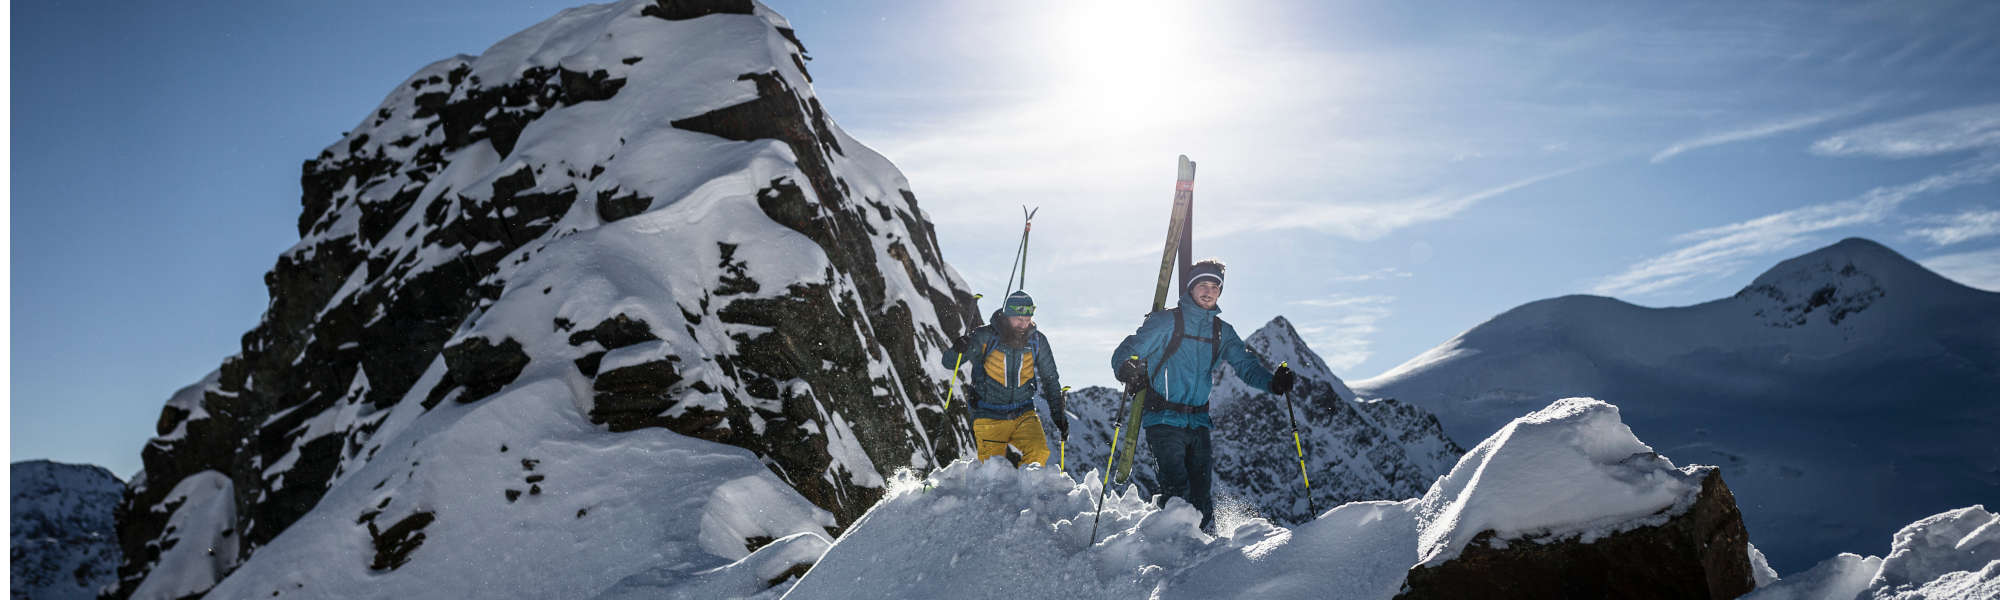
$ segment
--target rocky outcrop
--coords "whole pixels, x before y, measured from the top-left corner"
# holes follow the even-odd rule
[[[1409,571],[1404,592],[1396,597],[1407,599],[1440,598],[1637,598],[1734,598],[1753,590],[1747,534],[1734,498],[1717,470],[1711,469],[1702,480],[1700,492],[1691,508],[1657,526],[1646,526],[1588,541],[1577,539],[1499,541],[1493,531],[1482,532],[1455,558],[1436,566],[1417,566]]]
[[[631,1],[575,8],[499,43],[482,56],[458,56],[429,65],[398,87],[357,127],[302,167],[299,240],[264,277],[271,303],[236,355],[168,403],[143,454],[146,475],[123,505],[119,596],[132,595],[174,549],[172,489],[192,476],[225,477],[232,510],[226,528],[233,562],[250,559],[425,415],[477,406],[540,381],[571,392],[579,421],[611,434],[657,428],[749,449],[780,478],[845,525],[880,497],[883,478],[896,466],[955,458],[969,446],[963,424],[941,418],[939,348],[969,327],[974,298],[942,258],[933,228],[895,167],[837,129],[812,92],[802,43],[782,18],[751,1]],[[344,515],[374,541],[364,564],[393,571],[424,552],[427,526],[450,515],[390,510],[391,514]],[[542,486],[509,488],[509,503]],[[409,460],[410,477],[421,479],[419,460]],[[236,567],[218,565],[209,583]]]

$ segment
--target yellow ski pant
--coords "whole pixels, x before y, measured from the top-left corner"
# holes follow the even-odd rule
[[[978,418],[973,421],[973,430],[978,441],[977,456],[982,461],[994,456],[1004,456],[1010,444],[1021,452],[1023,465],[1030,463],[1045,464],[1050,454],[1041,422],[1036,412],[1030,411],[1019,417],[1007,420]]]

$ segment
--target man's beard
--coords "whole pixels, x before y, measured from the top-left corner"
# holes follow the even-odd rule
[[[1002,325],[999,329],[1001,341],[1009,346],[1016,347],[1025,347],[1028,338],[1028,334],[1032,331],[1033,327],[1018,330],[1010,326]]]

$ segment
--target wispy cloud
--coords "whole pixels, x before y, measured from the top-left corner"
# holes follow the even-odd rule
[[[1750,126],[1730,131],[1712,134],[1675,143],[1655,154],[1650,160],[1655,164],[1662,163],[1680,154],[1703,148],[1763,138],[1815,126],[1833,120],[1856,114],[1872,106],[1872,102],[1845,108],[1800,116],[1778,121]]]
[[[2000,247],[1981,251],[1942,255],[1920,261],[1922,265],[1953,280],[1969,286],[1991,291],[2000,291]]]
[[[1816,142],[1809,148],[1813,153],[1830,156],[1869,156],[1889,158],[1901,158],[1927,156],[2000,146],[2000,103],[1995,103],[1927,113],[1892,121],[1865,126],[1842,132]]]
[[[1912,229],[1906,232],[1909,236],[1925,239],[1937,246],[1944,246],[1996,235],[2000,235],[2000,210],[1973,209],[1954,215],[1934,215],[1915,218],[1915,222],[1932,226]]]
[[[1363,363],[1373,355],[1372,337],[1379,332],[1378,323],[1392,314],[1390,307],[1395,302],[1395,297],[1380,295],[1356,296],[1337,294],[1329,297],[1295,301],[1290,304],[1323,310],[1309,312],[1304,318],[1293,319],[1300,333],[1331,368],[1337,371],[1345,371]]]
[[[1393,267],[1387,267],[1370,272],[1352,275],[1341,275],[1330,277],[1328,281],[1336,283],[1353,283],[1393,279],[1399,279],[1413,277],[1412,273]]]
[[[1300,203],[1291,205],[1263,207],[1262,214],[1284,214],[1284,219],[1241,219],[1215,226],[1213,235],[1219,236],[1250,232],[1292,229],[1310,229],[1342,236],[1358,241],[1371,241],[1408,227],[1450,218],[1484,201],[1579,171],[1594,165],[1581,165],[1535,175],[1467,193],[1451,195],[1428,195],[1390,202],[1340,203]]]
[[[1632,296],[1661,291],[1698,278],[1727,276],[1736,272],[1753,260],[1791,249],[1811,239],[1812,234],[1828,230],[1882,222],[1908,199],[1964,186],[1988,182],[2000,176],[2000,155],[1988,154],[1963,163],[1951,171],[1905,185],[1874,188],[1854,199],[1802,207],[1732,224],[1676,235],[1674,242],[1687,245],[1663,255],[1640,262],[1615,275],[1603,279],[1592,288],[1592,293],[1615,296]]]

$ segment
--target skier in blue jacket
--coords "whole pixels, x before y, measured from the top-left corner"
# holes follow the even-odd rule
[[[1136,333],[1125,338],[1113,354],[1111,364],[1119,381],[1146,389],[1147,399],[1142,423],[1150,449],[1159,463],[1158,478],[1162,497],[1181,497],[1202,512],[1204,530],[1213,530],[1212,463],[1208,401],[1212,380],[1210,373],[1218,362],[1228,361],[1243,383],[1281,396],[1293,388],[1297,378],[1287,366],[1271,373],[1249,352],[1233,327],[1216,316],[1226,267],[1219,260],[1207,259],[1195,264],[1176,308],[1151,313]]]

